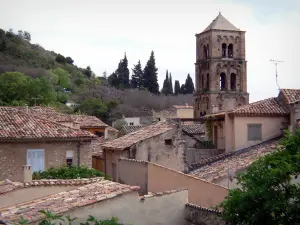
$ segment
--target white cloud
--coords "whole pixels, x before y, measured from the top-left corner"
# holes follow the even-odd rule
[[[51,1],[47,2],[34,0],[23,1],[19,0],[2,1],[2,6],[0,10],[0,27],[7,29],[11,28],[28,30],[32,33],[33,42],[37,42],[46,48],[72,57],[78,66],[85,66],[90,65],[97,75],[101,75],[105,69],[109,73],[114,71],[119,61],[127,51],[130,68],[140,59],[144,66],[150,55],[151,50],[154,50],[159,71],[159,81],[162,85],[166,69],[172,72],[173,81],[177,79],[184,82],[188,72],[194,77],[195,49],[195,33],[199,33],[206,28],[217,15],[220,10],[224,16],[236,26],[246,31],[246,51],[248,63],[248,92],[250,92],[250,101],[257,100],[276,95],[278,91],[275,81],[275,67],[269,62],[271,58],[285,61],[279,67],[279,82],[281,87],[300,88],[300,80],[296,79],[296,68],[300,47],[297,41],[300,33],[299,29],[300,17],[297,11],[273,14],[266,24],[259,22],[255,16],[255,8],[239,3],[226,2],[220,3],[211,0],[204,3],[195,0],[185,1],[152,1],[146,5],[145,1],[128,1],[122,4],[117,4],[118,1],[86,1],[80,4],[73,1]]]

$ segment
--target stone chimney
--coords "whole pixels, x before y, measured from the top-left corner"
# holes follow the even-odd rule
[[[185,105],[187,109],[189,105],[188,104],[187,102]]]
[[[33,181],[32,180],[32,166],[30,165],[24,165],[23,167],[24,183],[29,182]]]

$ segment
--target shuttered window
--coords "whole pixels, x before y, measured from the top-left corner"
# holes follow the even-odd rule
[[[262,124],[248,124],[248,141],[255,141],[262,140]]]

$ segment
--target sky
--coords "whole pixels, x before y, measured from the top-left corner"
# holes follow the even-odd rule
[[[188,72],[195,81],[196,41],[195,34],[203,31],[220,12],[234,25],[240,29],[246,31],[246,51],[248,86],[251,102],[278,95],[278,88],[275,77],[275,65],[271,63],[270,59],[285,61],[278,65],[278,83],[281,88],[300,88],[300,75],[296,65],[300,62],[300,0],[294,0],[189,0],[94,0],[42,0],[0,0],[0,28],[7,30],[11,28],[16,32],[21,29],[31,32],[32,43],[37,43],[47,49],[73,58],[77,66],[83,67],[90,66],[97,76],[101,76],[105,70],[108,75],[114,71],[126,52],[130,69],[140,60],[144,68],[152,50],[154,51],[158,72],[158,80],[161,88],[167,69],[171,72],[173,80],[178,80],[184,83]]]

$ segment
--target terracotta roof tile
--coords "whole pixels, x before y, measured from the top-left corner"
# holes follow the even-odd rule
[[[229,113],[237,116],[284,116],[289,114],[288,110],[282,105],[278,102],[277,98],[270,98],[263,100],[259,101],[243,106],[242,106],[231,112]]]
[[[222,157],[218,160],[203,166],[191,172],[189,174],[197,177],[201,179],[207,180],[208,182],[212,182],[227,175],[228,171],[228,168],[230,165],[234,173],[235,172],[241,170],[248,167],[255,161],[261,157],[267,154],[271,153],[275,151],[279,144],[279,140],[275,139],[249,148],[237,151],[236,153],[224,158]]]
[[[136,131],[111,141],[109,141],[103,144],[103,149],[109,149],[122,150],[126,148],[130,147],[134,144],[146,139],[159,135],[173,129],[175,125],[172,125],[166,122],[159,122],[159,123],[152,125],[144,127]]]
[[[296,103],[294,102],[300,101],[300,89],[281,89],[280,91],[282,92],[288,103],[289,104]]]
[[[75,139],[86,138],[91,139],[96,137],[89,132],[71,128],[51,121],[46,119],[23,112],[11,107],[0,107],[0,140],[3,141],[28,140],[35,139],[56,139]]]
[[[121,133],[126,135],[127,134],[134,132],[140,129],[141,128],[143,127],[140,125],[135,125],[137,126],[131,125],[124,125],[121,130]]]
[[[205,125],[203,124],[185,124],[181,125],[183,131],[189,134],[194,135],[200,134],[204,134],[205,130]]]
[[[103,128],[108,127],[108,125],[101,121],[101,120],[94,116],[82,115],[72,115],[71,117],[74,122],[79,124],[80,126],[80,128]]]
[[[17,222],[21,215],[22,216],[30,221],[30,222],[37,221],[43,218],[39,212],[42,209],[51,211],[57,213],[61,213],[69,211],[78,207],[83,206],[89,205],[100,201],[109,199],[125,193],[131,192],[139,190],[139,187],[126,185],[105,180],[83,186],[73,190],[59,193],[47,196],[42,198],[12,206],[7,207],[1,209],[1,213],[0,220],[6,220],[12,223]]]

